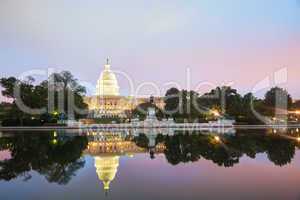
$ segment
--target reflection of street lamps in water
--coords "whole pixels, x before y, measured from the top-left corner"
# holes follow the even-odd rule
[[[103,182],[103,185],[106,195],[109,190],[111,181],[113,181],[116,175],[119,164],[119,156],[104,156],[100,157],[99,156],[95,157],[95,165],[97,174],[99,179]]]

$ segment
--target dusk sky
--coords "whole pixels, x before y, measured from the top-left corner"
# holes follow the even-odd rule
[[[186,70],[188,66],[191,73],[191,89],[195,89],[198,83],[208,82],[212,85],[226,84],[232,82],[232,87],[237,88],[242,94],[253,89],[257,83],[269,77],[274,87],[273,78],[276,71],[286,67],[288,75],[287,83],[279,85],[287,88],[294,98],[300,99],[299,81],[300,69],[300,0],[185,0],[160,1],[137,0],[125,1],[75,0],[0,0],[0,60],[1,76],[17,76],[29,70],[53,68],[58,71],[63,70],[70,70],[79,80],[95,84],[103,67],[106,57],[110,57],[112,61],[112,69],[125,72],[133,79],[135,89],[143,82],[152,82],[158,85],[163,95],[166,89],[171,87],[165,83],[176,81],[183,88],[188,88]],[[122,94],[128,95],[128,83],[120,76],[119,81]],[[148,94],[157,94],[153,90],[144,88],[143,93]]]

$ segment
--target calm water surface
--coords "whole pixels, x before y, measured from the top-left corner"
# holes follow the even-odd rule
[[[0,199],[134,199],[162,199],[166,200],[203,199],[300,199],[300,154],[299,150],[300,144],[295,138],[299,136],[299,130],[281,130],[276,131],[268,130],[238,130],[234,133],[221,135],[211,132],[178,132],[165,134],[164,132],[100,132],[93,131],[85,132],[61,132],[57,131],[43,132],[2,132],[0,139]]]

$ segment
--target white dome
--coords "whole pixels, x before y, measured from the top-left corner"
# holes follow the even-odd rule
[[[96,95],[103,96],[118,96],[119,94],[119,87],[118,82],[114,73],[110,70],[110,66],[108,63],[104,66],[105,68],[102,72],[98,80],[96,90]]]

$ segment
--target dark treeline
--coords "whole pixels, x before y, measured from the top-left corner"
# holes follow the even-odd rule
[[[300,109],[300,101],[293,102],[290,94],[284,89],[277,87],[271,88],[262,99],[255,97],[251,92],[244,95],[239,94],[236,89],[226,86],[214,88],[209,92],[201,95],[194,91],[180,90],[171,87],[164,96],[165,106],[162,110],[155,106],[157,117],[160,119],[164,117],[173,117],[177,122],[190,121],[206,122],[221,117],[236,119],[237,123],[255,124],[266,123],[283,111]],[[53,73],[48,79],[36,84],[32,77],[28,77],[27,80],[19,80],[15,77],[3,78],[0,79],[0,84],[2,88],[2,94],[13,101],[10,103],[4,103],[0,104],[0,117],[3,126],[14,125],[39,125],[56,123],[58,119],[77,119],[87,117],[87,104],[84,103],[85,89],[70,72],[64,71],[60,73]],[[138,116],[142,119],[145,119],[147,107],[155,105],[149,103],[144,103],[135,108],[129,118]],[[28,108],[37,109],[45,108],[43,114],[36,114],[25,112],[17,103],[20,99]],[[295,116],[289,115],[290,119],[284,120],[294,121],[298,120],[299,115]],[[14,92],[15,87],[20,89],[20,97],[16,96]],[[266,120],[259,119],[254,113],[253,110],[266,119]],[[78,112],[79,109],[84,112]]]
[[[80,85],[70,72],[64,71],[63,72],[50,75],[48,80],[45,80],[38,84],[35,84],[35,80],[31,77],[29,77],[25,80],[20,80],[14,77],[4,78],[0,78],[0,84],[3,89],[2,94],[13,101],[10,103],[2,103],[0,107],[0,113],[3,125],[24,125],[22,126],[31,125],[42,125],[46,123],[56,123],[58,119],[67,119],[69,115],[76,119],[82,117],[86,115],[74,112],[74,109],[70,109],[70,106],[75,106],[80,109],[83,110],[87,109],[87,105],[84,103],[83,98],[85,94],[85,88]],[[23,107],[17,104],[18,101],[22,101],[24,105],[32,109],[39,109],[44,108],[43,114],[30,113],[20,108]],[[19,96],[16,96],[15,89],[19,87]]]
[[[283,166],[289,164],[294,157],[296,148],[300,148],[299,142],[272,134],[264,134],[262,129],[262,133],[255,134],[247,132],[244,134],[241,132],[235,135],[226,135],[220,138],[222,142],[216,141],[213,134],[202,134],[198,132],[192,132],[194,133],[186,132],[187,133],[182,132],[173,136],[169,136],[159,135],[156,140],[156,143],[164,143],[166,148],[164,152],[166,158],[169,163],[173,165],[176,165],[180,163],[194,162],[201,159],[210,160],[219,166],[226,167],[231,167],[239,163],[241,157],[244,156],[254,159],[258,153],[265,153],[270,161],[277,166]],[[145,135],[142,134],[133,140],[140,146],[146,148],[148,141]]]
[[[240,123],[255,124],[264,123],[254,115],[253,109],[254,110],[263,116],[271,118],[275,116],[276,111],[279,111],[299,108],[299,102],[294,103],[293,105],[291,97],[286,90],[278,87],[271,88],[265,95],[263,99],[256,98],[251,92],[244,95],[239,94],[236,89],[225,86],[223,87],[218,87],[205,94],[201,95],[194,91],[179,90],[175,88],[172,88],[167,91],[165,97],[165,107],[164,109],[166,116],[175,118],[178,121],[182,121],[187,119],[190,121],[206,121],[217,118],[221,116],[228,118],[233,118]]]
[[[31,171],[35,171],[42,175],[50,182],[54,182],[60,184],[67,184],[80,168],[84,167],[85,161],[81,156],[84,149],[86,149],[88,142],[86,137],[74,136],[76,137],[58,137],[52,134],[32,134],[26,133],[26,134],[10,137],[4,137],[0,138],[0,150],[6,150],[10,152],[10,158],[5,160],[0,161],[0,180],[10,180],[19,177],[23,177],[25,181],[31,178]]]

